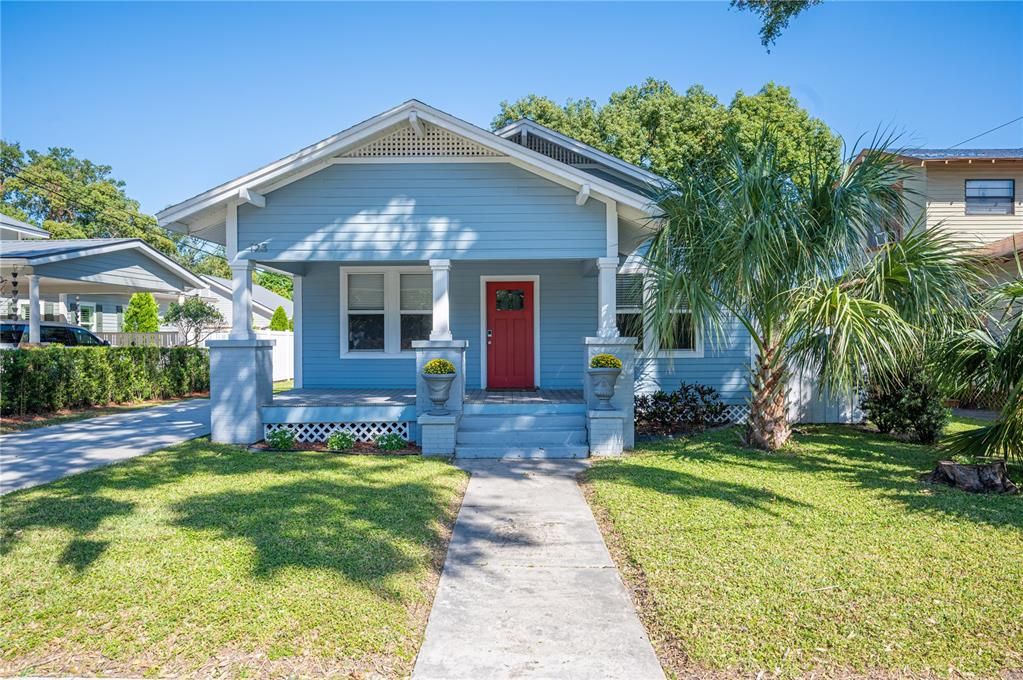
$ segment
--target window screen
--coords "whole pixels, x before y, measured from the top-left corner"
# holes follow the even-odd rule
[[[1014,197],[1015,181],[1010,179],[979,179],[977,180],[966,180],[965,187],[966,214],[985,215],[1014,215]]]

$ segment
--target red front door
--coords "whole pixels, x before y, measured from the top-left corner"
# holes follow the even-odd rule
[[[486,283],[487,309],[487,388],[509,389],[513,388],[526,389],[534,387],[534,296],[533,283],[529,281],[503,281]]]

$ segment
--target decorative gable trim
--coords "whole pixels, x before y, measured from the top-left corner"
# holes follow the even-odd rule
[[[418,134],[412,125],[403,126],[390,133],[380,137],[348,152],[341,154],[340,158],[394,158],[457,157],[461,158],[474,157],[503,157],[501,153],[453,133],[443,128],[423,122],[418,122],[423,134]]]

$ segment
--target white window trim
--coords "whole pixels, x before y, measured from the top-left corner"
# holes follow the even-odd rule
[[[427,266],[341,266],[340,274],[340,359],[415,359],[415,350],[400,351],[401,336],[400,275],[406,273],[431,274],[431,269]],[[348,275],[354,273],[384,273],[384,306],[385,334],[384,351],[348,351]],[[433,310],[415,310],[415,313],[430,314]],[[355,310],[351,313],[359,313],[363,310]]]
[[[698,326],[694,326],[694,349],[660,349],[660,339],[652,326],[651,321],[644,312],[643,308],[634,306],[616,305],[616,314],[640,314],[643,322],[643,346],[640,352],[640,357],[649,358],[697,359],[704,357],[704,351],[703,334]],[[652,302],[653,289],[648,279],[644,278],[643,303],[645,307]],[[635,275],[646,276],[643,271],[630,271],[628,272],[619,272],[619,275]],[[688,313],[688,309],[683,307],[675,308],[674,313]]]
[[[507,282],[528,281],[533,283],[533,320],[534,350],[533,354],[534,370],[534,384],[537,389],[541,389],[540,309],[540,275],[480,275],[480,324],[481,370],[480,377],[481,389],[487,389],[487,313],[488,303],[486,291],[488,282]]]

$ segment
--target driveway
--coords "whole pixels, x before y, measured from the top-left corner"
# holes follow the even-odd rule
[[[413,680],[527,678],[619,678],[631,680],[663,679],[664,674],[575,478],[586,464],[580,461],[520,461],[471,461],[463,465],[472,475],[455,526],[422,647],[414,667]]]
[[[149,453],[191,439],[210,434],[210,412],[208,399],[193,399],[119,414],[99,417],[0,436],[0,494],[45,483],[70,475]]]

